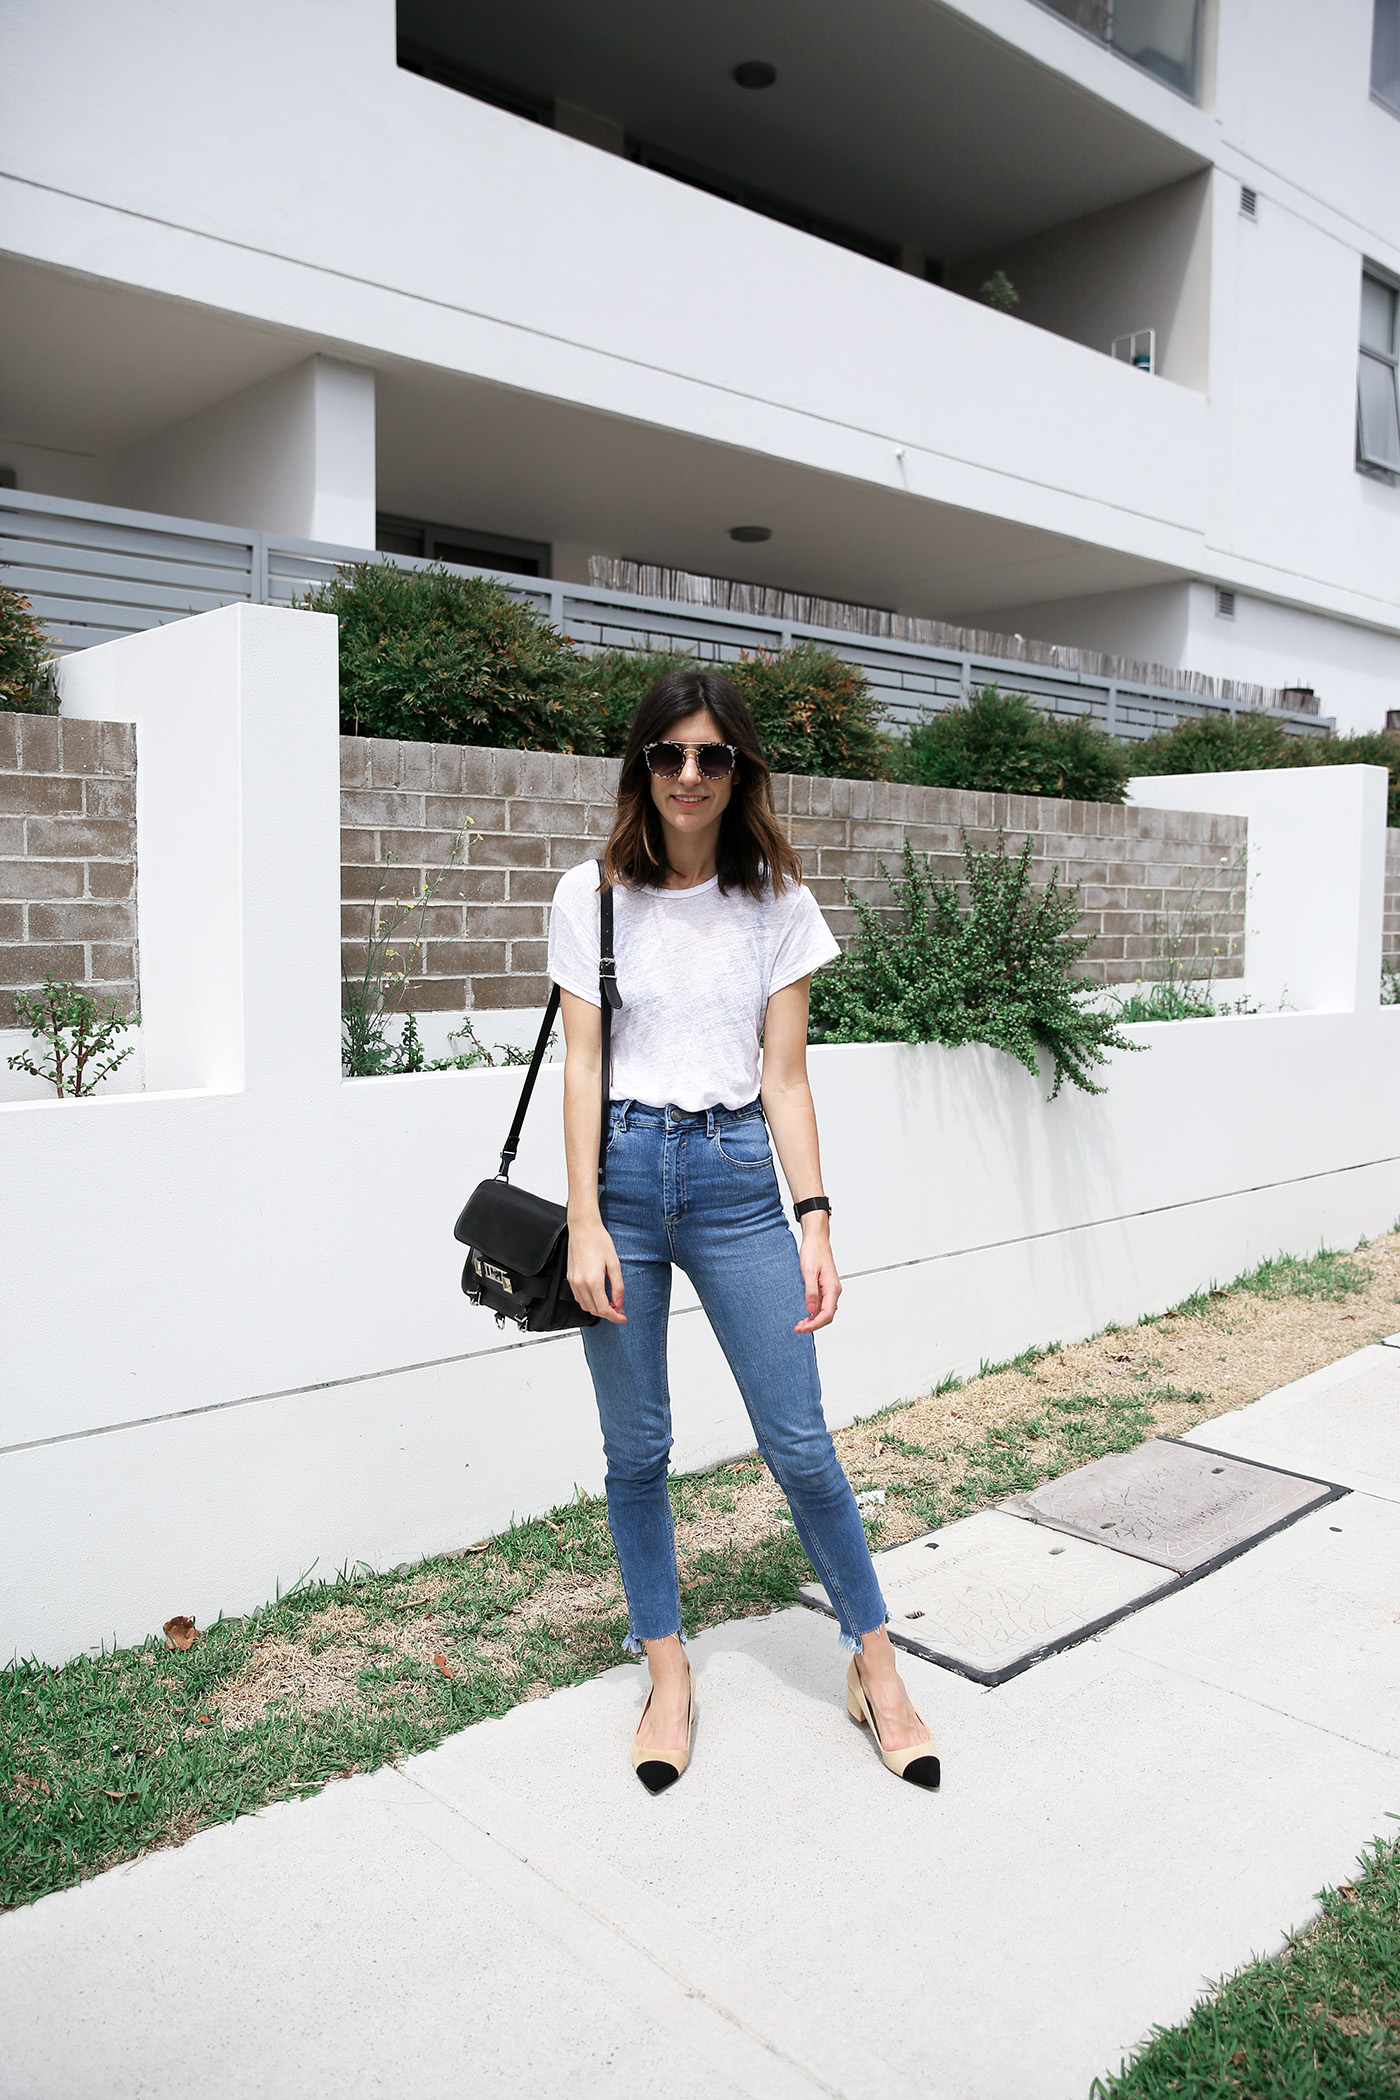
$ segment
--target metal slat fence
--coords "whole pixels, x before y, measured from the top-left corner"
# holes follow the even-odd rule
[[[328,581],[347,563],[379,558],[406,570],[432,566],[423,560],[31,494],[0,488],[0,580],[25,593],[61,654],[235,601],[290,606],[314,585]],[[533,603],[584,649],[682,650],[717,664],[811,640],[860,666],[878,697],[886,725],[899,730],[989,684],[1026,695],[1055,716],[1084,716],[1122,738],[1142,739],[1183,719],[1239,712],[1230,701],[1142,681],[867,636],[796,620],[772,619],[586,585],[446,565],[452,573],[493,575],[512,595]],[[1296,734],[1323,734],[1331,719],[1277,711],[1273,717]]]

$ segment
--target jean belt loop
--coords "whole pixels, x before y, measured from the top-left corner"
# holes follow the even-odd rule
[[[713,1107],[706,1109],[706,1139],[713,1139],[716,1133],[716,1117]]]

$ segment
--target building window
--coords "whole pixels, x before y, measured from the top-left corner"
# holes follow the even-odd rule
[[[1397,285],[1370,268],[1363,273],[1362,287],[1357,417],[1357,464],[1364,469],[1391,474],[1400,473],[1400,398],[1397,394]]]
[[[1396,115],[1400,117],[1400,0],[1374,0],[1370,86],[1372,98]]]
[[[1037,0],[1039,4],[1062,16],[1076,27],[1113,48],[1116,53],[1191,100],[1197,99],[1200,0]],[[1387,0],[1377,0],[1378,15]],[[1393,9],[1397,0],[1388,0]]]
[[[376,524],[376,550],[464,567],[481,568],[528,576],[548,577],[551,569],[551,545],[463,528],[440,525],[392,514],[378,513]]]

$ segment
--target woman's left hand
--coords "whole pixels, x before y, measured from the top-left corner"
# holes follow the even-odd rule
[[[805,1288],[807,1316],[794,1327],[797,1334],[810,1333],[831,1323],[835,1315],[842,1287],[831,1252],[826,1213],[809,1213],[803,1224],[799,1260]]]

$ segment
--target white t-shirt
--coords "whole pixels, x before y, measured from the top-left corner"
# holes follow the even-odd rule
[[[721,894],[717,877],[687,889],[614,888],[614,950],[621,1007],[612,1014],[612,1097],[695,1112],[712,1107],[740,1108],[754,1100],[759,1092],[760,1036],[769,997],[838,956],[839,950],[809,889],[793,884],[776,898],[769,886],[758,901],[737,889]],[[548,958],[550,976],[561,988],[599,1005],[599,903],[597,865],[590,859],[563,874],[555,892],[549,925]]]

